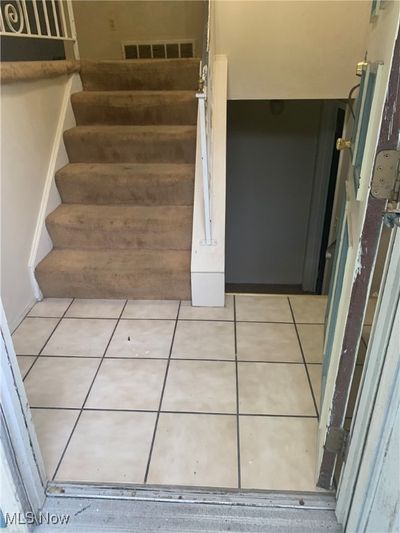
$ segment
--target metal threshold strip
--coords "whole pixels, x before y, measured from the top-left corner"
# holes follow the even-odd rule
[[[171,503],[184,503],[210,505],[218,505],[252,507],[268,507],[315,510],[335,510],[336,501],[334,492],[302,492],[280,491],[261,491],[226,489],[202,488],[164,486],[122,485],[109,485],[98,483],[81,484],[66,482],[49,482],[46,492],[47,497],[64,498],[76,498],[129,501],[145,501]]]
[[[105,531],[111,533],[152,533],[159,530],[165,533],[187,532],[194,533],[219,533],[223,531],[253,533],[305,533],[309,531],[321,531],[332,533],[341,533],[342,529],[337,522],[335,514],[335,497],[333,493],[317,492],[294,492],[227,490],[222,489],[161,486],[88,484],[50,482],[47,488],[47,497],[42,512],[45,517],[69,516],[69,525],[58,525],[56,529],[43,522],[34,529],[35,533],[62,531],[70,533],[84,533]]]

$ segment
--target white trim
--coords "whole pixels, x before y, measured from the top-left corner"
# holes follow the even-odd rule
[[[61,201],[55,182],[55,172],[69,162],[63,140],[63,135],[64,131],[76,125],[71,103],[71,94],[82,90],[82,87],[79,74],[76,73],[71,75],[66,84],[50,157],[46,178],[38,216],[34,234],[28,264],[28,268],[32,289],[36,300],[42,299],[42,294],[35,278],[35,269],[37,265],[52,249],[52,243],[47,231],[45,223],[47,215],[59,205]]]
[[[192,305],[207,307],[223,307],[225,304],[225,274],[222,272],[191,272],[192,298]]]
[[[47,479],[36,435],[26,394],[2,303],[0,299],[0,326],[1,332],[0,341],[1,363],[1,406],[20,476],[25,488],[26,494],[33,511],[37,512],[43,505],[45,497],[45,487]]]
[[[400,231],[394,229],[388,253],[382,285],[384,288],[380,295],[377,305],[378,313],[372,329],[359,393],[352,426],[349,450],[341,477],[338,492],[337,517],[343,525],[349,517],[348,531],[364,531],[365,521],[367,520],[368,510],[371,506],[379,470],[382,465],[385,447],[379,446],[393,425],[396,403],[393,398],[399,371],[398,351],[400,324]]]
[[[370,116],[370,121],[367,134],[361,171],[362,177],[359,190],[361,194],[356,198],[354,193],[353,178],[353,168],[350,164],[346,188],[346,197],[347,201],[345,219],[348,223],[349,231],[349,249],[345,269],[336,323],[334,339],[331,346],[329,364],[321,409],[318,436],[318,448],[317,475],[320,470],[327,430],[330,424],[333,400],[342,347],[354,280],[358,273],[360,256],[362,252],[362,244],[360,240],[363,228],[369,197],[369,185],[372,174],[372,166],[376,151],[390,70],[386,68],[385,72],[379,64]],[[350,389],[342,392],[349,398]],[[372,272],[369,281],[369,288],[372,282]],[[324,355],[327,347],[325,338]],[[367,310],[364,306],[364,315]],[[343,423],[345,414],[343,412]]]
[[[204,245],[204,203],[202,183],[203,178],[199,135],[197,135],[195,181],[191,266],[192,292],[192,306],[216,306],[215,301],[224,302],[224,283],[220,280],[216,285],[215,274],[224,279],[225,273],[225,220],[226,198],[226,131],[227,109],[227,58],[223,55],[216,55],[214,59],[213,74],[212,108],[213,112],[213,126],[211,163],[210,170],[210,196],[213,244],[209,246]],[[208,289],[204,284],[207,280],[211,281]],[[199,276],[199,274],[213,274],[208,276]],[[218,294],[213,292],[218,286]]]

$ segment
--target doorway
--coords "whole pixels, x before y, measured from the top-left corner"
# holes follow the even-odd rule
[[[338,101],[306,100],[268,100],[232,101],[228,102],[227,163],[226,279],[227,289],[243,292],[317,293],[321,291],[325,257],[338,165],[338,155],[335,149],[336,138],[341,135],[344,118],[344,104]]]

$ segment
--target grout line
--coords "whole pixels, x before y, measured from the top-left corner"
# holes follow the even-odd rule
[[[98,374],[104,359],[109,346],[116,330],[120,320],[123,312],[127,304],[128,300],[125,300],[125,302],[120,313],[107,344],[104,351],[94,376],[92,380],[76,420],[65,446],[52,477],[52,481],[56,476],[66,452],[76,428],[81,417],[86,403]]]
[[[316,322],[294,322],[293,318],[293,322],[260,320],[237,320],[237,323],[258,324],[273,324],[292,325],[296,323],[299,325],[306,325],[323,326],[325,323]],[[233,323],[235,319],[223,319],[201,318],[195,318],[191,319],[187,318],[178,318],[178,322],[222,322]],[[175,321],[175,318],[153,318],[145,317],[141,318],[133,317],[121,317],[120,320],[127,321]],[[62,316],[66,320],[74,319],[75,320],[113,320],[120,319],[116,316],[112,317],[84,317]],[[27,316],[24,318],[41,319],[53,319],[59,317],[35,316]]]
[[[160,410],[160,414],[192,415],[215,416],[222,416],[237,417],[237,412],[216,412],[194,411]],[[316,415],[279,414],[255,413],[241,413],[238,417],[252,417],[275,418],[289,418],[312,419],[317,419]],[[86,407],[82,411],[95,412],[116,412],[157,414],[159,410],[149,409],[127,409]],[[38,410],[49,410],[72,411],[80,411],[82,408],[66,407],[34,406],[30,406],[31,409]],[[346,417],[346,419],[351,419],[351,417]]]
[[[180,300],[179,303],[173,332],[170,347],[168,360],[167,364],[162,388],[161,393],[160,400],[155,423],[152,439],[150,447],[148,459],[146,467],[144,479],[145,485],[147,482],[154,446],[156,434],[158,428],[158,424],[165,390],[168,374],[171,358],[175,337],[176,332],[178,323],[178,319],[182,302]]]
[[[73,303],[74,302],[74,298],[73,298],[57,322],[57,323],[51,332],[44,344],[39,352],[35,357],[36,357],[29,369],[23,378],[23,382],[25,380],[31,371],[33,367],[41,355],[47,344],[54,333],[65,316],[65,315]],[[51,317],[54,318],[59,318],[57,317]],[[26,317],[25,316],[24,321]],[[22,324],[23,320],[21,323]]]
[[[303,360],[304,366],[308,381],[314,406],[316,413],[318,421],[319,419],[319,412],[312,385],[305,357],[299,334],[292,307],[289,296],[287,298],[293,319],[297,337],[299,345]]]
[[[278,360],[274,361],[262,360],[252,360],[242,359],[238,355],[238,364],[268,364],[303,365],[304,361],[292,361]],[[215,362],[230,363],[235,363],[236,359],[201,358],[200,358],[171,356],[170,360],[175,361]],[[109,356],[105,355],[105,360],[109,361],[116,360],[128,360],[167,361],[169,357],[154,357],[132,356]],[[102,356],[72,355],[44,354],[40,356],[41,359],[50,358],[89,359],[102,359]],[[305,361],[307,365],[322,365],[323,363]],[[39,356],[25,354],[23,355],[19,355],[16,357],[37,357]],[[363,363],[357,363],[356,366],[363,366]]]
[[[234,316],[234,339],[235,361],[235,370],[236,392],[236,415],[237,437],[237,450],[238,472],[238,489],[242,488],[241,487],[241,467],[240,444],[240,433],[239,410],[239,384],[238,369],[237,346],[237,326],[236,303],[236,297],[234,294],[233,298]]]

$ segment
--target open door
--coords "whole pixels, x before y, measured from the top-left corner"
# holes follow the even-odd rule
[[[399,136],[400,116],[400,45],[398,36],[400,4],[396,2],[389,2],[372,18],[366,58],[358,67],[361,78],[359,91],[354,112],[354,124],[350,142],[341,140],[339,147],[350,148],[345,157],[350,157],[347,178],[343,195],[340,226],[338,233],[333,277],[330,292],[325,339],[322,387],[322,405],[319,429],[318,486],[328,489],[332,486],[334,471],[337,457],[342,451],[345,433],[343,428],[369,294],[372,277],[384,216],[389,221],[393,221],[396,214],[385,215],[389,205],[388,200],[398,201]]]

